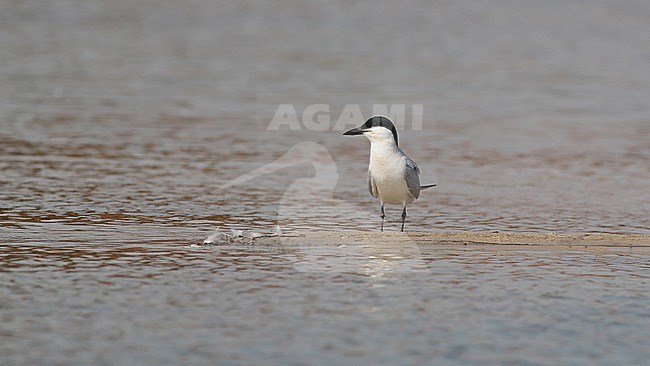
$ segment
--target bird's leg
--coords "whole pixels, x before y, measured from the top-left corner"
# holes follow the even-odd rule
[[[381,230],[383,233],[383,229],[385,214],[384,209],[384,205],[382,202],[381,207]]]
[[[402,223],[401,232],[405,231],[404,230],[405,219],[407,214],[406,211],[406,206],[404,206],[402,214]]]

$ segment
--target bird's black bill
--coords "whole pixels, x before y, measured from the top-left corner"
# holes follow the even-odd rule
[[[347,131],[342,134],[344,135],[360,135],[367,131],[363,128],[358,127],[360,128],[355,128]]]

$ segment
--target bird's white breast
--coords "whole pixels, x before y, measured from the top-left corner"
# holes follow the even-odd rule
[[[376,186],[381,201],[388,204],[410,204],[414,199],[409,190],[405,180],[406,166],[406,157],[397,146],[393,144],[380,142],[373,142],[371,145],[369,172]]]

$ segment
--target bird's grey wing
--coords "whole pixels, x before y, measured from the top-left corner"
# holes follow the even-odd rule
[[[374,198],[378,198],[378,193],[376,185],[369,170],[368,173],[368,188],[370,193]]]
[[[416,200],[419,196],[420,192],[420,183],[419,176],[420,172],[419,168],[416,163],[412,160],[406,156],[406,160],[405,179],[410,193]]]

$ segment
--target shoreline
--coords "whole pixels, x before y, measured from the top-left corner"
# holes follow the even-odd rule
[[[562,248],[566,249],[575,248],[632,248],[650,251],[650,235],[634,234],[586,233],[581,234],[529,233],[460,232],[415,232],[411,233],[407,232],[342,231],[338,232],[321,231],[311,232],[297,231],[278,237],[268,236],[256,238],[253,244],[272,244],[276,243],[301,245],[330,246],[344,244],[360,244],[395,245],[411,243],[421,245],[427,245],[453,247],[499,247],[503,248],[512,247],[539,248]]]

